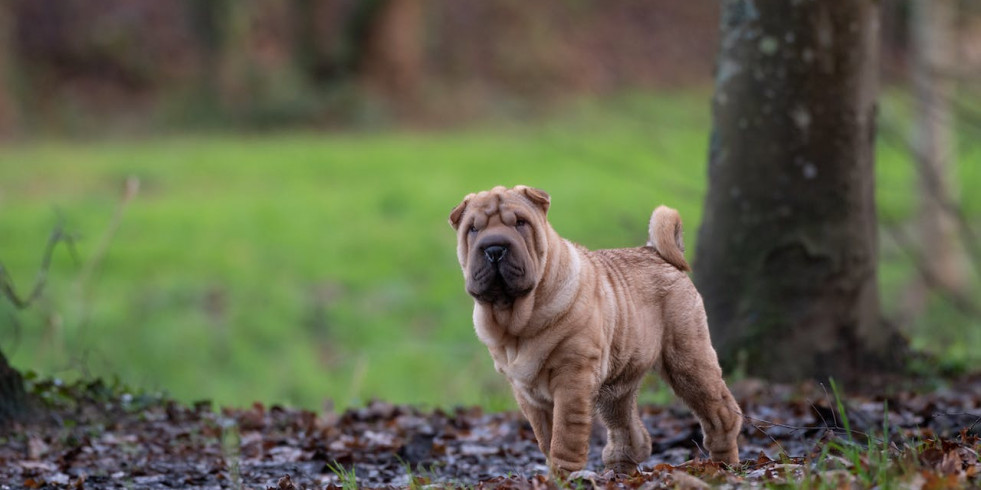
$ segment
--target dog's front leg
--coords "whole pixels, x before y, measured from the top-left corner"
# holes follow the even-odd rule
[[[521,411],[529,422],[533,430],[540,449],[545,456],[548,457],[552,436],[552,414],[551,407],[547,408],[543,408],[530,401],[518,388],[513,386],[512,390]]]
[[[595,386],[588,371],[582,369],[581,372],[568,371],[558,374],[552,381],[552,390],[554,401],[553,424],[553,434],[549,455],[549,466],[554,475],[564,477],[566,473],[583,469],[587,461],[589,440],[593,415],[593,405]]]

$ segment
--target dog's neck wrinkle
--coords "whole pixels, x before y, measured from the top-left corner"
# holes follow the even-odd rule
[[[494,321],[499,330],[505,330],[500,326],[510,324],[515,308],[515,301],[500,301],[492,304],[491,307]],[[501,332],[505,334],[510,332]]]
[[[549,230],[551,243],[557,243],[562,245],[550,248],[552,253],[546,258],[541,282],[561,286],[551,289],[548,294],[534,297],[534,310],[538,313],[535,318],[529,318],[528,333],[533,334],[542,330],[553,324],[570,311],[572,305],[576,299],[575,292],[579,291],[578,287],[582,264],[574,244],[560,237],[553,230]]]

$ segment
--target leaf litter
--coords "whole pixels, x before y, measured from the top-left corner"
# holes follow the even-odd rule
[[[44,400],[34,421],[7,428],[0,436],[0,488],[198,489],[251,488],[280,490],[367,487],[542,489],[570,486],[548,476],[546,459],[539,450],[530,427],[517,412],[488,413],[477,407],[427,410],[375,400],[363,407],[339,412],[326,408],[319,413],[275,405],[214,409],[208,401],[186,405],[158,396],[135,397],[98,381],[65,386],[51,381],[33,382],[33,391]],[[819,385],[769,385],[757,382],[737,383],[733,390],[746,416],[740,438],[740,465],[731,468],[708,461],[701,446],[701,428],[683,405],[642,406],[642,418],[652,435],[653,454],[633,475],[618,475],[602,470],[601,451],[605,436],[599,423],[594,425],[587,469],[573,474],[571,486],[593,488],[684,488],[772,486],[811,486],[858,488],[898,484],[912,488],[957,488],[981,486],[981,379],[976,376],[928,393],[900,391],[883,396],[850,396],[840,400]]]

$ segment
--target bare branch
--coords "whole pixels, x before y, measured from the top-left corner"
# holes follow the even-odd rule
[[[883,226],[884,229],[903,252],[907,254],[923,281],[929,288],[942,293],[942,297],[963,314],[976,318],[981,318],[981,309],[973,300],[943,286],[942,282],[931,273],[924,265],[925,261],[921,253],[917,252],[908,235],[896,226]]]
[[[0,261],[0,294],[7,299],[18,309],[25,309],[35,302],[42,294],[46,283],[54,248],[59,243],[65,243],[74,260],[78,262],[74,236],[65,232],[60,220],[50,235],[46,245],[42,259],[34,285],[27,297],[19,295],[6,267]]]

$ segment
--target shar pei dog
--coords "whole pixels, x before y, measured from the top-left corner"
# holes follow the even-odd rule
[[[597,412],[607,429],[608,441],[601,455],[606,468],[629,474],[652,454],[651,438],[639,415],[636,399],[642,377],[654,368],[698,417],[704,434],[704,444],[713,460],[730,464],[738,463],[737,436],[741,428],[741,411],[727,387],[711,342],[702,300],[686,272],[680,217],[675,210],[662,206],[654,210],[649,226],[649,242],[643,247],[592,251],[560,237],[546,219],[551,197],[542,190],[524,186],[500,187],[466,196],[448,217],[457,234],[457,252],[467,291],[475,303],[473,319],[477,337],[487,346],[497,371],[507,376],[520,409],[529,421],[552,473],[560,476],[585,468],[593,417]]]

